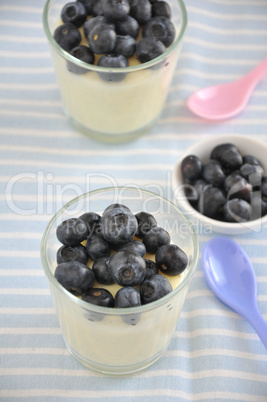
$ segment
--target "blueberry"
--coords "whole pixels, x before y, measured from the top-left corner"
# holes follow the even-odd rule
[[[132,252],[128,251],[119,251],[113,255],[110,261],[109,267],[109,271],[111,275],[116,283],[122,286],[134,286],[138,285],[142,283],[144,279],[146,270],[146,265],[144,259],[138,255]]]
[[[244,163],[240,168],[239,170],[241,175],[252,184],[253,187],[257,187],[261,184],[261,180],[263,175],[263,170],[261,166],[259,165],[253,165],[248,163]]]
[[[87,226],[84,222],[84,221],[78,218],[72,218],[64,221],[57,227],[56,234],[59,241],[63,244],[67,246],[75,246],[79,244],[84,240],[86,239],[89,233],[88,230]]]
[[[138,228],[135,235],[139,238],[141,238],[141,240],[144,236],[152,227],[157,226],[157,222],[154,216],[153,215],[143,211],[138,213],[135,216],[137,220],[138,224]]]
[[[225,175],[222,169],[222,167],[219,161],[215,160],[210,160],[208,163],[203,166],[203,170],[202,175],[205,181],[211,184],[216,187],[219,187],[223,185],[225,179]]]
[[[63,246],[58,249],[57,254],[57,264],[59,264],[63,262],[73,261],[77,261],[82,263],[86,265],[88,260],[88,256],[86,248],[82,245],[80,244],[78,245],[73,247],[69,246]]]
[[[154,275],[153,275],[149,278],[144,280],[144,281],[141,286],[140,291],[141,298],[142,304],[147,304],[157,300],[163,297],[172,291],[172,287],[168,279],[162,275],[156,274]]]
[[[241,199],[235,198],[230,200],[225,204],[223,208],[223,212],[224,220],[228,222],[242,222],[249,221],[251,217],[251,207],[249,203]]]
[[[80,33],[78,29],[74,25],[70,23],[66,23],[61,25],[56,28],[53,35],[55,40],[64,50],[69,51],[80,43],[82,38]]]
[[[129,35],[133,37],[134,38],[136,38],[139,32],[139,25],[137,21],[132,17],[131,16],[127,16],[127,17],[124,21],[120,21],[116,22],[116,30],[117,34],[122,35]]]
[[[87,312],[85,314],[84,312],[84,317],[88,320],[92,322],[99,322],[103,320],[105,318],[106,314],[98,312],[89,309],[85,311]]]
[[[147,252],[153,254],[155,254],[158,248],[166,244],[170,244],[170,236],[168,232],[162,228],[157,226],[155,226],[146,233],[143,239],[143,242],[146,247]]]
[[[71,50],[70,53],[71,55],[80,60],[89,64],[94,64],[94,60],[95,58],[93,53],[89,47],[83,45],[79,45]],[[70,72],[77,74],[84,74],[88,72],[88,70],[73,63],[68,61],[67,63],[67,67]]]
[[[162,54],[166,51],[166,48],[162,42],[154,38],[148,37],[144,38],[142,38],[138,43],[137,41],[136,49],[136,53],[138,60],[142,63],[144,63],[156,58]]]
[[[67,290],[72,293],[76,295],[80,295],[86,291],[93,287],[95,280],[95,276],[92,270],[87,266],[77,261],[70,261],[68,262],[64,262],[59,264],[56,268],[54,275],[60,284]]]
[[[194,183],[194,187],[196,192],[197,200],[196,199],[197,203],[200,198],[206,187],[210,187],[210,185],[203,179],[199,179]]]
[[[239,171],[237,170],[227,176],[225,180],[224,187],[225,191],[228,193],[235,184],[240,180],[244,179],[241,175]]]
[[[137,307],[141,305],[141,302],[140,293],[136,288],[128,286],[125,286],[118,291],[115,296],[115,307],[118,308],[124,308]],[[131,325],[136,325],[140,319],[140,313],[134,313],[132,314],[122,315],[122,319],[126,324]]]
[[[99,59],[97,65],[99,66],[111,68],[121,68],[128,67],[129,65],[128,60],[123,55],[111,54],[106,54]],[[125,78],[126,74],[127,73],[115,72],[103,72],[105,73],[100,72],[99,75],[104,81],[113,82],[117,82],[121,81]]]
[[[103,0],[93,0],[92,6],[92,10],[91,12],[94,17],[97,16],[103,15]]]
[[[130,9],[130,5],[128,1],[129,0],[103,0],[103,13],[106,18],[113,22],[120,21],[122,21],[126,19],[129,13]]]
[[[188,181],[190,182],[184,184],[183,188],[186,196],[191,205],[196,206],[202,193],[207,186],[212,186],[203,179],[199,179],[197,180],[192,182]]]
[[[137,20],[138,23],[142,25],[143,24],[147,22],[151,18],[152,14],[152,8],[151,3],[147,0],[131,0],[130,5],[130,15]]]
[[[103,24],[98,24],[90,31],[88,35],[88,39],[89,45],[92,51],[97,54],[101,54],[108,53],[112,51],[115,45],[116,41],[116,34],[114,30],[109,25],[102,23]]]
[[[136,42],[134,38],[132,36],[128,35],[117,35],[116,40],[115,46],[113,50],[113,53],[117,54],[122,55],[126,58],[130,58],[135,53],[136,47]]]
[[[126,205],[118,203],[115,203],[110,205],[104,210],[103,215],[107,212],[111,210],[120,208],[121,210],[125,210],[130,212],[130,210]]]
[[[224,151],[222,155],[221,160],[222,165],[227,169],[234,170],[232,169],[237,169],[242,165],[243,161],[243,159],[240,153],[237,148],[232,148]]]
[[[144,26],[142,32],[143,37],[146,38],[153,38],[161,41],[166,47],[170,46],[173,41],[175,37],[175,27],[171,21],[167,18],[163,16],[158,16],[160,17],[154,17],[147,22]]]
[[[102,238],[101,236],[97,235],[92,235],[87,238],[86,245],[86,247],[89,257],[94,261],[102,257],[106,257],[110,256],[111,249],[110,246],[107,241]]]
[[[87,15],[91,15],[92,13],[92,9],[94,1],[95,0],[77,0],[77,2],[79,2],[83,4],[84,4],[84,5],[86,9]]]
[[[103,257],[98,259],[93,263],[92,269],[95,275],[96,280],[101,284],[109,285],[114,283],[114,281],[112,277],[109,272],[109,269],[108,269],[111,257]]]
[[[222,161],[222,157],[224,152],[229,150],[230,149],[236,148],[235,145],[234,145],[230,143],[223,143],[225,144],[221,144],[212,149],[210,157],[210,159],[214,159],[220,161],[220,162]]]
[[[145,259],[146,266],[146,270],[145,279],[150,277],[155,274],[158,274],[158,269],[155,262],[151,260]]]
[[[221,162],[223,166],[225,171],[228,173],[238,168],[242,165],[243,161],[243,159],[239,151],[236,146],[230,143],[225,143],[217,146],[212,150],[210,158],[213,159],[217,160]]]
[[[114,307],[114,299],[112,295],[108,290],[100,288],[92,288],[82,294],[82,300],[92,304],[104,307]]]
[[[196,189],[193,183],[188,182],[183,185],[183,189],[186,197],[189,202],[192,206],[195,206],[197,204],[198,198],[198,194]]]
[[[266,176],[262,178],[261,190],[262,196],[262,197],[266,199],[267,202],[267,178]]]
[[[66,4],[65,4],[61,12],[61,18],[64,23],[71,23],[77,27],[78,28],[82,26],[85,21],[87,17],[87,12],[86,8],[84,4],[80,2],[70,2]]]
[[[246,164],[247,163],[254,166],[259,166],[263,167],[262,166],[260,162],[255,156],[250,155],[247,155],[243,156],[243,164]]]
[[[167,244],[169,245],[164,245],[159,248],[156,253],[155,258],[156,264],[158,269],[163,272],[169,275],[173,276],[181,274],[186,268],[188,264],[188,260],[187,256],[181,248],[176,245],[172,244]]]
[[[227,193],[229,199],[230,198],[240,198],[245,200],[249,202],[251,197],[252,187],[250,183],[243,177],[242,177],[238,171],[235,171],[226,177],[224,184],[224,188]]]
[[[163,16],[167,18],[171,18],[171,8],[169,4],[167,2],[163,1],[156,1],[152,6],[152,16]]]
[[[98,64],[99,66],[111,68],[124,68],[129,66],[128,60],[123,55],[115,54],[106,54],[99,59]]]
[[[131,241],[133,236],[136,232],[138,225],[137,220],[130,210],[118,207],[116,208],[110,209],[104,213],[100,221],[102,233],[103,238],[115,247],[119,247],[126,243],[126,242]]]
[[[210,186],[212,187],[206,187],[203,192],[199,200],[198,207],[198,211],[204,215],[214,219],[218,219],[218,215],[221,213],[223,206],[226,202],[226,198],[224,194],[220,188],[214,187]]]
[[[251,201],[251,216],[250,220],[258,219],[266,215],[267,213],[267,202],[261,196],[260,192],[254,192]]]
[[[202,171],[202,163],[200,159],[197,156],[193,155],[189,155],[182,160],[181,167],[183,177],[190,180],[196,180],[200,178]]]
[[[83,27],[84,34],[87,39],[91,30],[96,26],[100,24],[104,24],[109,25],[111,29],[115,30],[115,25],[107,20],[104,16],[98,16],[87,20],[84,24]]]
[[[118,291],[115,296],[115,307],[118,308],[123,308],[136,307],[141,305],[141,302],[140,293],[136,288],[129,286],[125,286]]]
[[[144,257],[146,253],[146,249],[144,244],[140,241],[136,240],[131,240],[133,241],[128,242],[119,249],[119,251],[123,251],[125,250],[133,252],[141,256],[142,257]]]
[[[80,216],[79,219],[82,219],[86,224],[88,228],[89,234],[89,236],[93,234],[101,235],[100,221],[101,217],[99,214],[92,212],[87,212]]]

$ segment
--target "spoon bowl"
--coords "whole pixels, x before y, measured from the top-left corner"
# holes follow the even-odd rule
[[[251,94],[255,87],[264,77],[267,73],[267,57],[254,69],[249,73],[237,81],[212,86],[201,89],[192,94],[188,99],[187,104],[191,111],[198,116],[208,120],[223,120],[234,116],[244,109],[249,99]]]
[[[267,323],[263,318],[260,313],[257,306],[257,291],[256,280],[254,270],[250,261],[244,250],[233,240],[226,237],[215,237],[205,244],[202,254],[202,266],[206,280],[208,284],[216,296],[223,302],[250,322],[258,334],[267,349]]]

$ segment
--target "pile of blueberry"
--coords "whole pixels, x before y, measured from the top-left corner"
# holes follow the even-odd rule
[[[172,291],[172,287],[168,279],[160,274],[158,270],[172,276],[181,274],[187,266],[188,259],[185,253],[176,245],[170,243],[170,234],[158,225],[153,215],[145,212],[141,212],[134,215],[127,206],[120,204],[111,204],[103,213],[102,217],[94,212],[88,212],[77,218],[66,219],[57,228],[56,234],[59,241],[63,244],[57,252],[57,266],[54,275],[60,284],[71,293],[90,303],[106,307],[117,307],[122,308],[139,306],[157,300]],[[121,286],[114,299],[112,295],[106,288],[94,287],[95,279],[99,284],[108,285],[116,283]],[[155,262],[144,258],[147,252],[155,255]],[[93,262],[92,268],[86,266],[90,258]],[[85,246],[80,244],[86,240]]]
[[[96,64],[103,67],[115,68],[128,67],[128,59],[136,53],[138,59],[142,64],[163,54],[173,41],[175,36],[175,28],[171,20],[171,8],[167,2],[160,0],[78,0],[80,1],[66,3],[61,12],[62,24],[55,29],[54,38],[59,45],[73,56],[89,64],[95,64],[95,54],[102,55]],[[88,71],[68,62],[68,69],[74,73],[81,74]],[[79,28],[82,27],[88,46],[80,45],[82,38]],[[140,31],[142,31],[142,37],[137,43],[136,39]]]
[[[202,214],[214,219],[229,222],[244,222],[257,219],[267,214],[267,178],[260,162],[257,158],[251,155],[242,156],[235,144],[225,143],[215,147],[212,151],[208,162],[203,164],[201,160],[195,155],[190,155],[184,158],[181,165],[182,173],[185,185],[185,193],[191,205]]]

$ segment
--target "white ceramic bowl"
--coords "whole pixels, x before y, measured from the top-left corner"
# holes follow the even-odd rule
[[[214,147],[223,143],[231,143],[237,146],[242,155],[252,155],[259,159],[264,169],[264,175],[267,176],[267,143],[249,136],[237,135],[221,135],[219,136],[209,137],[197,142],[187,149],[183,153],[175,165],[172,177],[172,185],[176,200],[184,211],[194,224],[197,233],[203,234],[211,232],[216,232],[226,234],[240,234],[250,232],[260,232],[263,226],[267,224],[267,215],[259,219],[241,223],[231,223],[214,220],[199,213],[191,206],[186,197],[182,186],[183,184],[183,179],[181,171],[181,163],[184,157],[188,155],[195,155],[199,157],[202,162],[208,161],[211,152]]]

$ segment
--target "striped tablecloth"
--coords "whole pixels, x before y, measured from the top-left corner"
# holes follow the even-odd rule
[[[173,339],[165,356],[144,372],[124,378],[109,378],[86,369],[69,354],[64,345],[39,256],[40,239],[50,217],[66,200],[86,191],[115,184],[132,184],[154,191],[162,191],[166,197],[171,196],[171,176],[173,167],[181,152],[194,142],[206,136],[239,133],[267,140],[267,80],[263,81],[256,89],[245,111],[232,120],[217,124],[206,123],[195,117],[186,109],[185,100],[195,90],[204,86],[235,79],[246,73],[267,55],[267,0],[185,0],[190,18],[182,52],[161,119],[150,133],[130,144],[113,146],[96,143],[76,131],[67,121],[62,111],[60,96],[41,20],[44,0],[0,0],[0,189],[0,261],[0,400],[48,401],[53,400],[153,401],[214,400],[267,401],[267,357],[266,350],[248,323],[217,300],[208,288],[199,265]],[[251,258],[257,275],[259,309],[267,319],[267,228],[260,232],[235,237]],[[208,238],[199,232],[200,248]]]

